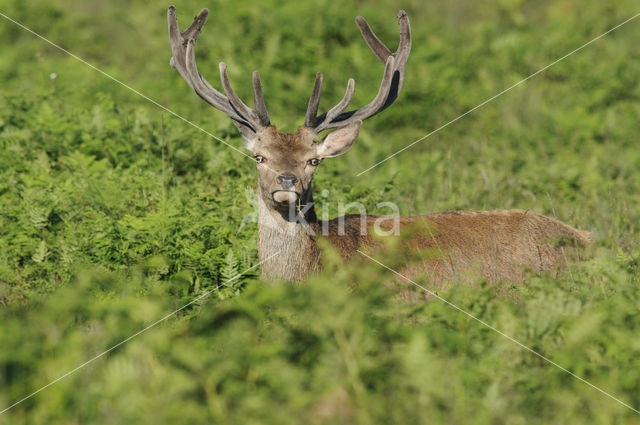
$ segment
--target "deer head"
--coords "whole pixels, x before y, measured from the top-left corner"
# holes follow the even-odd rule
[[[305,204],[311,201],[311,183],[315,170],[323,159],[337,156],[347,151],[356,139],[363,120],[372,117],[392,104],[400,93],[404,78],[404,69],[411,47],[409,19],[404,11],[399,11],[400,41],[397,51],[392,53],[377,37],[363,18],[357,17],[356,22],[366,42],[385,67],[378,93],[370,103],[357,109],[345,112],[353,96],[355,83],[353,79],[348,80],[346,92],[341,101],[328,111],[318,115],[318,110],[323,78],[323,73],[317,73],[304,122],[293,134],[279,132],[271,122],[265,105],[259,73],[253,72],[254,110],[246,105],[235,93],[229,81],[225,63],[220,63],[219,67],[223,94],[213,88],[197,70],[195,58],[195,42],[208,16],[208,9],[203,9],[186,30],[181,33],[178,26],[175,8],[171,6],[168,11],[169,34],[172,48],[171,66],[176,68],[192,89],[209,104],[227,114],[241,133],[245,148],[252,152],[256,159],[259,182],[259,194],[265,204],[271,209],[285,213],[292,211],[291,206]],[[329,129],[337,129],[320,139],[320,133]]]

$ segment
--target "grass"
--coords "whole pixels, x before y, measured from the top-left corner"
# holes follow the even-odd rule
[[[213,289],[257,263],[254,165],[250,160],[0,17],[0,40],[4,40],[0,70],[0,410],[210,290],[212,294],[0,416],[0,424],[139,423],[466,423],[617,424],[640,423],[639,415],[437,300],[411,305],[400,303],[385,285],[393,276],[364,258],[345,265],[328,253],[328,270],[298,285],[265,284],[254,269],[220,289]],[[338,9],[333,2],[176,2],[182,27],[204,6],[212,11],[197,48],[199,70],[214,83],[218,61],[226,61],[236,91],[249,100],[251,70],[260,69],[269,111],[278,127],[291,132],[301,123],[316,70],[326,73],[321,109],[340,100],[348,77],[356,78],[356,106],[375,95],[382,69],[359,36],[352,17],[362,14],[389,46],[396,41],[395,12],[404,7],[412,21],[413,41],[403,92],[394,107],[367,121],[353,150],[339,158],[323,162],[315,177],[316,192],[326,189],[332,204],[358,200],[374,213],[377,202],[394,201],[405,215],[452,209],[528,208],[597,234],[589,259],[571,266],[568,274],[529,278],[525,284],[454,286],[441,296],[637,409],[640,405],[639,285],[640,155],[637,124],[640,117],[640,20],[629,23],[362,176],[356,174],[639,12],[634,2],[519,1],[346,2]],[[140,1],[0,1],[0,10],[239,149],[240,138],[229,120],[196,97],[168,63],[170,56],[164,5]]]

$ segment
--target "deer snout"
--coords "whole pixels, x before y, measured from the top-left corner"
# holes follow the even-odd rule
[[[282,190],[289,190],[295,186],[298,181],[297,177],[293,175],[279,175],[276,179],[277,183],[284,189]]]
[[[296,202],[300,193],[296,189],[297,184],[299,181],[297,177],[293,175],[288,175],[282,174],[276,177],[278,189],[272,193],[273,198],[276,202],[285,203],[291,203]]]

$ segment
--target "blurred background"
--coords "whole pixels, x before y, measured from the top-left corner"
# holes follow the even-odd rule
[[[383,283],[392,278],[373,263],[343,264],[327,252],[327,271],[300,285],[265,285],[257,268],[238,276],[257,263],[254,162],[0,16],[0,410],[209,290],[214,292],[174,317],[0,416],[0,424],[178,423],[640,423],[640,416],[436,300],[412,306],[400,303]],[[375,215],[377,202],[396,202],[404,215],[452,209],[529,209],[594,232],[598,240],[587,260],[571,266],[568,274],[532,277],[523,285],[454,287],[441,295],[638,409],[640,405],[639,280],[640,154],[638,143],[640,108],[640,18],[634,20],[363,175],[356,174],[640,12],[637,1],[431,0],[315,2],[186,0],[174,2],[183,30],[204,6],[211,12],[197,44],[198,70],[219,88],[218,62],[226,61],[234,88],[248,104],[252,100],[251,71],[260,70],[270,117],[280,130],[293,132],[302,122],[317,70],[325,73],[321,110],[340,101],[349,78],[356,79],[355,107],[376,95],[383,69],[360,36],[353,17],[364,15],[380,38],[394,50],[398,40],[397,11],[404,8],[411,19],[413,43],[402,94],[392,107],[366,122],[354,147],[344,156],[323,162],[315,177],[316,191],[336,215],[338,202],[360,201]],[[241,150],[240,137],[229,119],[196,96],[171,66],[165,3],[154,1],[0,0],[1,12]]]

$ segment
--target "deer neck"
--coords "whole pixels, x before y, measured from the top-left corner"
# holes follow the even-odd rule
[[[318,227],[311,191],[311,188],[303,194],[298,205],[283,209],[276,209],[259,197],[258,248],[263,276],[270,280],[279,278],[289,281],[299,281],[304,279],[310,271],[318,270],[320,263],[320,251],[316,242],[316,231]]]

